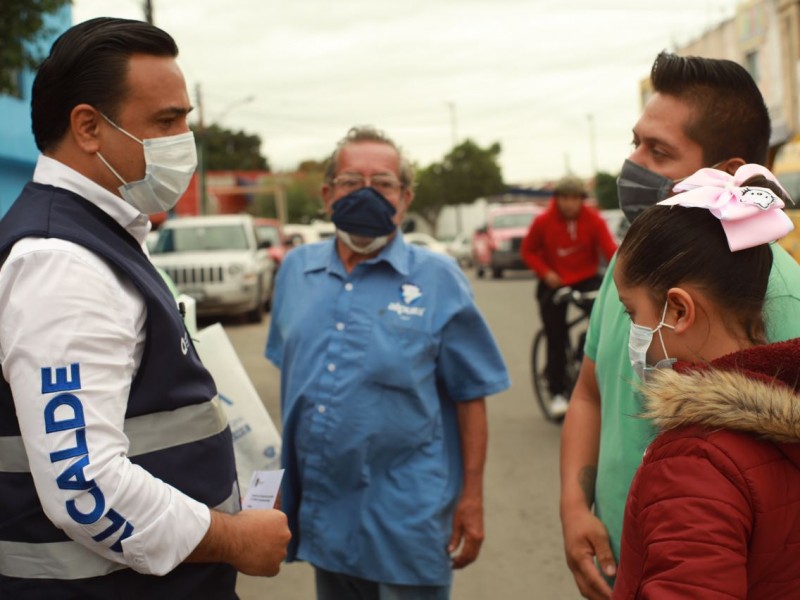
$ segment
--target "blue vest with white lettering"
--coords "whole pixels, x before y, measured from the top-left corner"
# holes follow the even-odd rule
[[[213,379],[201,363],[187,333],[175,301],[165,283],[134,238],[107,214],[77,194],[55,187],[29,183],[0,224],[0,256],[5,256],[15,242],[25,237],[60,238],[83,246],[102,258],[132,281],[143,296],[147,308],[146,341],[140,366],[131,386],[125,419],[200,405],[217,395]],[[0,472],[0,598],[93,599],[170,599],[185,598],[234,599],[236,574],[231,566],[223,564],[181,564],[164,577],[142,575],[128,568],[74,580],[67,571],[64,578],[25,578],[2,572],[4,543],[21,543],[36,551],[36,544],[73,543],[47,519],[38,500],[30,472],[10,469]],[[235,464],[230,428],[222,426],[221,431],[201,440],[186,443],[178,441],[172,446],[131,457],[132,462],[195,499],[211,507],[238,504]],[[20,430],[9,385],[3,378],[0,382],[0,443],[19,441]],[[131,523],[133,528],[146,528],[148,523]],[[41,365],[55,368],[69,365]],[[49,554],[43,561],[54,561]]]

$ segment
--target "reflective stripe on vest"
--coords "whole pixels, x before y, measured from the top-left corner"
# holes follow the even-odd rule
[[[201,440],[220,433],[227,427],[227,417],[217,397],[210,401],[195,405],[186,406],[175,410],[143,415],[125,420],[123,429],[130,442],[128,456],[137,456]],[[12,437],[0,437],[0,472],[19,473],[31,472],[22,439],[19,435]]]
[[[6,541],[0,541],[0,575],[11,577],[31,579],[48,579],[71,580],[102,576],[129,567],[125,565],[108,560],[76,542],[70,541],[38,544]],[[232,514],[239,510],[239,496],[237,490],[221,504],[213,509]]]

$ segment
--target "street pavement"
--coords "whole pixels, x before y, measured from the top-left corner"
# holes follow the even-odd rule
[[[539,323],[534,297],[535,279],[525,272],[508,272],[502,280],[476,280],[470,272],[476,299],[500,346],[512,379],[512,388],[488,399],[490,435],[485,480],[485,524],[486,538],[477,562],[455,573],[452,600],[522,600],[579,599],[579,595],[564,561],[558,511],[559,478],[558,469],[560,426],[546,422],[533,399],[529,371],[530,343]],[[269,322],[266,318],[262,325],[249,325],[231,321],[223,324],[237,352],[276,425],[280,428],[279,397],[279,372],[262,356]],[[313,570],[303,562],[283,565],[279,575],[273,579],[240,576],[237,590],[242,600],[314,600]]]

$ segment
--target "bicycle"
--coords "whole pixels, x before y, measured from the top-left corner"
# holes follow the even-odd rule
[[[583,356],[583,345],[592,305],[598,294],[598,290],[582,292],[567,286],[559,289],[553,294],[553,303],[567,303],[577,309],[577,314],[567,318],[566,362],[564,395],[569,397],[577,379]],[[551,410],[552,400],[546,373],[547,359],[547,338],[543,324],[534,337],[531,350],[531,372],[534,391],[537,401],[546,419],[552,422],[560,422],[563,418],[563,414],[556,414]]]

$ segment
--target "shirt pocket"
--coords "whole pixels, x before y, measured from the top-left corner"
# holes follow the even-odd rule
[[[435,436],[440,423],[440,405],[436,384],[436,351],[433,337],[417,323],[401,320],[394,322],[381,319],[375,325],[365,357],[365,381],[369,394],[374,395],[375,423],[379,424],[374,449],[376,453],[396,457],[398,453],[405,452],[424,444]]]
[[[366,381],[379,387],[410,391],[422,391],[418,389],[435,376],[437,351],[433,338],[425,328],[421,319],[382,318],[377,321],[371,333],[370,341],[365,350],[365,359],[364,364]]]

